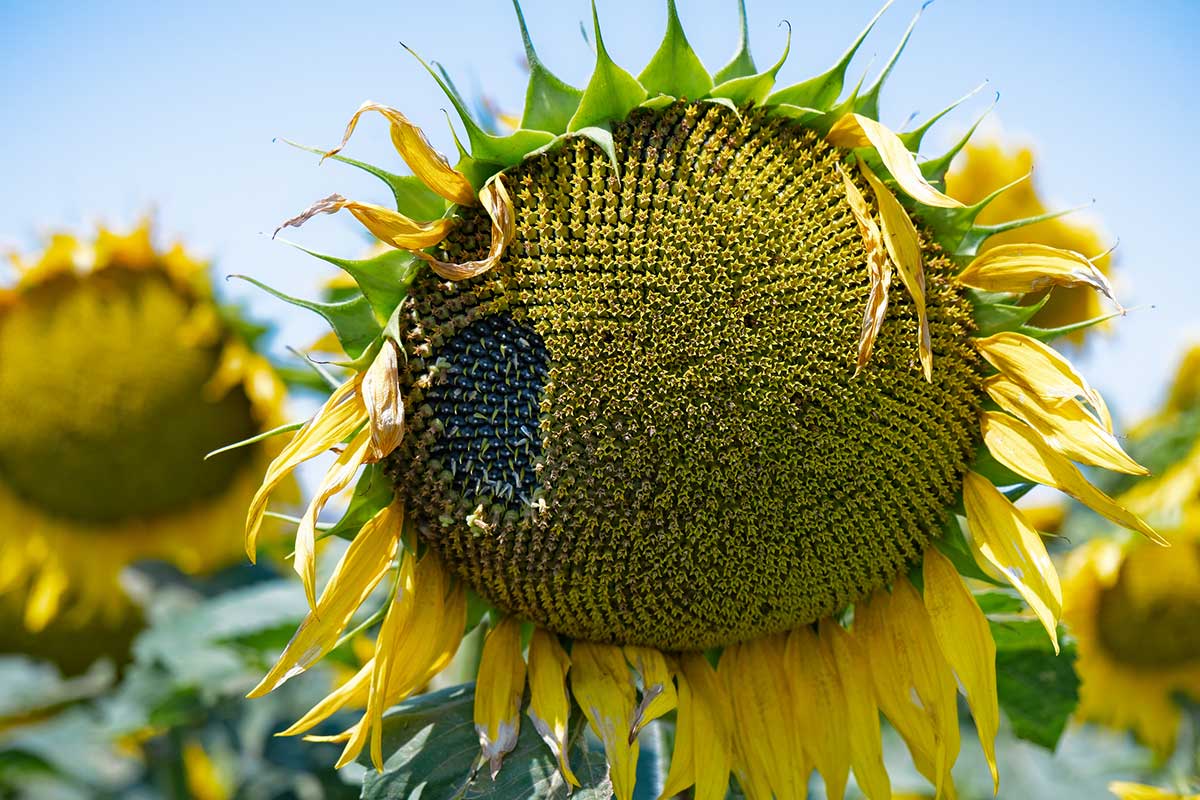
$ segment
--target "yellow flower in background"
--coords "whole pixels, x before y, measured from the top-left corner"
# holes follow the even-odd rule
[[[1035,166],[1033,151],[1027,147],[1012,147],[1001,139],[967,144],[955,165],[946,176],[946,193],[967,204],[974,204],[1003,189],[978,216],[978,223],[992,226],[1015,220],[1053,216],[1014,230],[997,232],[989,239],[982,249],[1005,244],[1038,243],[1076,252],[1090,257],[1097,268],[1106,275],[1111,275],[1113,256],[1108,252],[1111,245],[1094,226],[1053,215],[1038,190],[1033,172]],[[1051,293],[1043,307],[1032,319],[1032,323],[1045,328],[1055,328],[1078,324],[1103,315],[1107,310],[1095,293],[1086,287],[1061,287]],[[1091,327],[1070,332],[1066,336],[1073,344],[1081,344]],[[1035,293],[1030,298],[1040,300],[1042,295]]]
[[[250,554],[273,487],[301,463],[331,449],[338,453],[297,528],[295,565],[313,609],[251,697],[270,691],[327,655],[379,584],[390,588],[370,661],[284,734],[304,734],[342,707],[366,706],[359,723],[324,740],[344,743],[341,765],[366,754],[383,769],[382,712],[421,688],[453,658],[466,628],[469,593],[493,607],[475,687],[474,722],[487,772],[495,778],[528,723],[558,760],[562,781],[578,784],[568,756],[571,696],[603,743],[617,800],[632,797],[642,728],[674,710],[677,735],[664,795],[694,787],[698,799],[724,798],[731,772],[749,798],[802,798],[815,770],[832,798],[842,798],[851,769],[870,800],[892,796],[881,752],[879,712],[888,717],[938,796],[954,796],[950,771],[960,750],[957,691],[964,691],[995,780],[994,740],[999,722],[992,632],[958,570],[975,563],[1013,585],[1056,643],[1062,599],[1057,575],[1037,531],[998,486],[1044,484],[1072,495],[1114,522],[1161,542],[1154,529],[1084,479],[1074,462],[1140,475],[1145,471],[1120,448],[1104,400],[1027,322],[1021,295],[1083,285],[1114,300],[1107,278],[1084,254],[1045,244],[1005,244],[979,253],[981,205],[966,206],[936,188],[956,151],[918,164],[914,153],[929,125],[898,135],[875,120],[882,80],[841,100],[846,68],[869,28],[830,71],[789,88],[774,86],[783,59],[759,72],[744,42],[730,65],[710,75],[689,47],[671,1],[663,45],[637,78],[611,62],[595,19],[596,69],[583,91],[564,84],[539,62],[521,18],[531,78],[521,127],[504,137],[482,131],[441,73],[431,71],[460,113],[471,148],[454,167],[398,109],[367,101],[352,117],[334,159],[366,115],[382,115],[411,178],[367,167],[392,189],[398,210],[331,195],[284,224],[298,228],[317,215],[347,210],[390,249],[358,262],[321,255],[351,275],[359,292],[335,305],[302,303],[330,320],[354,371],[272,462],[246,521]],[[315,563],[316,521],[327,499],[353,484],[365,467],[339,534],[354,538],[319,594]]]
[[[1200,793],[1179,793],[1174,791],[1146,785],[1120,781],[1109,784],[1109,790],[1121,800],[1200,800]]]
[[[7,648],[34,650],[55,640],[65,645],[87,625],[90,639],[104,639],[106,631],[130,635],[132,605],[118,582],[122,569],[141,560],[165,560],[190,573],[234,562],[240,518],[271,452],[267,444],[204,460],[205,455],[227,443],[256,435],[280,423],[284,389],[265,359],[252,351],[213,297],[206,266],[177,245],[166,251],[155,250],[148,221],[127,235],[102,228],[93,242],[58,233],[41,256],[26,260],[15,256],[16,283],[0,290],[0,496],[0,604],[24,623],[6,624],[0,643]]]

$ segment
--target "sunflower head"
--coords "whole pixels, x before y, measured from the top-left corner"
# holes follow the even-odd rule
[[[11,596],[26,595],[24,613],[27,625],[38,630],[64,609],[78,622],[106,609],[112,619],[127,605],[116,581],[121,568],[136,560],[164,558],[189,571],[231,561],[230,512],[246,501],[249,480],[264,452],[250,449],[206,461],[204,455],[228,442],[252,437],[278,419],[283,388],[261,356],[254,355],[239,323],[213,299],[205,265],[178,246],[163,252],[154,248],[148,223],[125,235],[103,229],[92,242],[56,234],[40,258],[14,258],[16,285],[0,290],[0,402],[7,411],[0,422],[0,513],[6,538],[0,570],[0,588]]]
[[[314,610],[254,695],[271,689],[333,648],[356,608],[382,580],[395,581],[370,662],[287,733],[303,733],[344,705],[366,701],[362,721],[342,734],[344,763],[366,749],[382,765],[381,710],[414,691],[451,658],[464,629],[468,590],[493,608],[476,687],[475,725],[493,777],[516,742],[526,684],[532,722],[574,784],[567,754],[568,686],[607,751],[616,796],[631,796],[640,729],[677,707],[677,743],[666,795],[696,784],[698,797],[723,796],[732,769],[749,797],[796,796],[815,768],[839,797],[851,765],[870,798],[889,796],[878,748],[880,709],[903,734],[918,768],[944,794],[958,748],[956,686],[964,687],[990,759],[998,719],[993,640],[958,570],[1010,581],[1055,638],[1062,594],[1038,533],[997,486],[1049,485],[1076,496],[1116,522],[1157,538],[1146,523],[1086,481],[1073,462],[1143,473],[1118,445],[1104,401],[1047,341],[1023,295],[1079,285],[1113,298],[1106,276],[1083,254],[1045,244],[1003,244],[980,252],[995,228],[977,221],[993,198],[967,205],[942,192],[944,173],[957,150],[919,164],[914,154],[931,123],[899,135],[877,121],[880,89],[909,35],[873,85],[843,94],[845,71],[869,28],[828,72],[789,87],[776,84],[788,50],[767,70],[754,66],[745,29],[736,58],[713,74],[699,62],[669,1],[664,42],[637,77],[610,60],[595,14],[596,70],[583,90],[565,85],[539,61],[519,12],[531,77],[521,126],[505,137],[486,132],[441,72],[430,70],[460,114],[470,147],[452,167],[398,109],[368,101],[352,116],[337,157],[366,115],[382,115],[411,178],[368,167],[391,188],[397,210],[332,194],[283,224],[299,227],[317,215],[347,210],[392,251],[359,262],[319,256],[344,268],[359,289],[339,303],[305,304],[331,319],[354,370],[270,468],[246,526],[252,542],[274,484],[298,464],[332,446],[339,452],[297,530],[296,563]],[[366,466],[341,532],[354,540],[318,599],[313,552],[319,510]],[[701,651],[720,651],[715,671]],[[754,743],[779,743],[765,756]]]

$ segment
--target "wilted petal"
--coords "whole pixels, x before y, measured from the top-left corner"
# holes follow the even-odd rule
[[[634,739],[645,725],[672,710],[676,707],[677,701],[675,686],[663,654],[655,648],[632,646],[625,646],[624,651],[628,661],[635,667],[642,679],[642,698],[634,714],[630,732],[630,739]]]
[[[371,444],[369,461],[376,462],[386,457],[399,445],[404,433],[404,406],[400,391],[399,366],[399,348],[391,339],[385,338],[379,352],[364,375],[361,392],[368,416]]]
[[[303,734],[345,707],[362,707],[366,702],[368,697],[371,675],[374,669],[374,657],[365,662],[355,675],[320,701],[300,719],[277,736],[291,736]]]
[[[579,782],[570,767],[568,757],[568,727],[570,708],[565,681],[570,665],[570,659],[559,643],[555,635],[538,627],[534,632],[529,649],[528,675],[531,698],[527,712],[536,730],[555,756],[564,779],[572,786],[580,786]]]
[[[870,146],[874,148],[894,179],[909,196],[927,206],[950,208],[962,207],[962,203],[936,190],[923,176],[914,156],[898,136],[880,123],[862,115],[851,113],[843,116],[833,125],[826,137],[827,141],[838,147],[851,148]]]
[[[856,365],[856,376],[869,360],[872,348],[885,319],[892,271],[882,236],[861,193],[848,174],[838,165],[845,186],[847,198],[862,238],[866,254],[870,289],[860,335]]]
[[[429,263],[436,274],[448,280],[462,280],[482,274],[493,268],[501,259],[505,250],[515,235],[515,214],[513,204],[505,186],[502,174],[498,174],[489,179],[479,194],[479,199],[492,221],[491,243],[488,255],[484,259],[462,263],[444,262],[422,251],[415,254]]]
[[[1032,481],[1060,490],[1117,524],[1143,534],[1156,543],[1167,546],[1167,542],[1138,516],[1118,504],[1110,497],[1089,483],[1072,463],[1048,446],[1034,430],[1024,423],[1002,412],[984,412],[980,418],[984,441],[992,455],[1003,465]]]
[[[716,673],[701,653],[682,653],[680,657],[680,668],[677,672],[679,706],[676,727],[676,738],[669,771],[660,800],[673,797],[694,784],[694,800],[723,800],[727,794],[732,761],[733,714],[730,702]]]
[[[275,234],[285,227],[299,227],[318,214],[332,214],[344,209],[348,211],[381,242],[400,249],[418,250],[436,245],[444,239],[453,225],[453,220],[447,218],[426,222],[416,221],[398,212],[376,205],[349,200],[338,194],[333,194],[312,205],[296,216],[285,221],[276,229]]]
[[[488,762],[493,780],[498,774],[504,756],[516,746],[520,722],[520,704],[525,687],[526,667],[521,651],[521,624],[515,617],[507,617],[490,631],[484,643],[477,677],[474,710],[475,729],[479,737],[483,756]]]
[[[576,640],[572,650],[571,686],[576,700],[586,716],[594,732],[603,743],[609,766],[614,795],[619,800],[632,800],[639,748],[637,740],[630,741],[629,734],[636,705],[635,690],[624,655],[618,646]]]
[[[960,283],[983,291],[1024,294],[1055,286],[1083,286],[1099,291],[1120,307],[1112,287],[1106,276],[1086,257],[1077,252],[1035,243],[1000,244],[990,248],[973,260],[956,278]]]

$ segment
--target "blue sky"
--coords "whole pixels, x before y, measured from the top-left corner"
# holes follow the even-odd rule
[[[102,220],[125,225],[154,208],[164,238],[178,237],[215,259],[218,273],[247,272],[292,293],[311,294],[325,273],[320,264],[269,237],[278,222],[333,191],[362,199],[386,200],[376,182],[332,161],[318,168],[315,158],[275,140],[281,136],[324,147],[336,144],[348,115],[366,98],[398,106],[425,127],[435,143],[449,149],[444,97],[399,42],[443,63],[466,93],[484,90],[503,107],[518,109],[523,95],[520,40],[507,0],[332,4],[311,2],[14,2],[0,0],[0,105],[5,123],[0,158],[0,243],[30,249],[44,230]],[[1119,288],[1126,306],[1145,306],[1122,321],[1114,336],[1088,348],[1084,369],[1129,418],[1151,410],[1184,342],[1200,340],[1194,230],[1195,190],[1200,174],[1191,146],[1200,122],[1195,39],[1200,30],[1200,3],[1166,0],[1151,3],[940,0],[928,8],[883,100],[883,121],[899,127],[913,114],[928,115],[987,79],[990,87],[930,134],[926,152],[936,154],[1001,92],[993,120],[1008,136],[1035,144],[1040,158],[1035,178],[1045,195],[1063,206],[1096,200],[1090,213],[1121,241]],[[772,62],[784,44],[783,19],[795,30],[792,55],[780,79],[788,83],[827,67],[876,9],[876,1],[747,0],[758,62]],[[563,78],[581,86],[593,58],[578,29],[589,10],[582,1],[526,0],[525,10],[541,55]],[[657,46],[665,15],[660,3],[643,0],[598,0],[606,43],[616,59],[636,73]],[[735,0],[679,0],[681,16],[694,47],[711,69],[724,63],[736,44]],[[237,283],[227,292],[250,303],[255,314],[281,322],[276,345],[307,343],[321,326]],[[919,3],[898,0],[865,46],[851,73],[882,65]],[[347,218],[321,218],[293,236],[308,246],[343,255],[357,255],[364,240]],[[371,119],[351,144],[349,155],[395,166],[383,123]]]

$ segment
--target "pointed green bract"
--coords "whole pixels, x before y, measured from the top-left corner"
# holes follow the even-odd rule
[[[713,86],[712,78],[688,42],[681,25],[674,0],[667,0],[667,25],[664,37],[657,51],[637,79],[648,92],[695,100],[704,96]]]
[[[1123,316],[1124,311],[1116,311],[1097,316],[1087,320],[1055,328],[1043,328],[1026,325],[1020,327],[1019,332],[1029,337],[1045,342],[1049,342],[1064,336],[1090,328],[1119,316]]]
[[[900,42],[873,85],[857,99],[856,112],[875,119],[879,119],[879,97],[884,84],[903,52],[923,12],[932,0],[927,0],[911,21]]]
[[[958,249],[957,255],[968,257],[975,257],[983,243],[992,236],[1061,217],[1089,207],[1092,203],[1087,203],[1071,208],[1048,212],[1039,215],[1012,220],[1001,223],[985,225],[974,224],[964,235]]]
[[[613,120],[624,119],[630,111],[647,98],[648,92],[632,75],[615,64],[609,56],[604,45],[594,1],[592,7],[596,44],[596,66],[582,97],[579,107],[568,124],[568,131],[577,131],[583,128],[602,125]]]
[[[745,0],[739,0],[740,39],[738,49],[731,61],[713,75],[713,81],[716,85],[738,78],[754,75],[758,71],[750,51],[748,21],[746,11]]]
[[[580,136],[588,139],[597,145],[608,156],[616,177],[620,180],[620,172],[615,150],[615,146],[611,129],[608,124],[584,127],[566,136]]]
[[[327,535],[352,540],[364,525],[393,500],[394,490],[379,464],[367,465],[355,486],[353,494],[341,519],[327,531]]]
[[[873,27],[891,4],[892,0],[888,0],[839,60],[827,72],[776,92],[767,99],[768,104],[785,104],[829,110],[836,101],[844,86],[845,74],[852,59]]]
[[[755,104],[763,104],[774,85],[777,74],[785,62],[790,52],[791,26],[786,23],[788,30],[784,51],[778,61],[769,69],[761,73],[735,77],[722,82],[709,93],[710,98],[726,98],[736,105]]]
[[[931,117],[914,130],[897,134],[909,151],[917,152],[926,134],[932,126],[964,102],[979,92],[987,85],[986,80],[970,92],[952,103]]]
[[[940,156],[921,163],[920,168],[925,178],[936,185],[944,185],[945,176],[954,158],[966,145],[982,122],[995,106],[999,96],[997,92],[996,99],[972,125],[967,131],[947,152]]]
[[[344,302],[326,303],[301,299],[283,293],[251,277],[243,275],[231,275],[254,285],[279,299],[292,305],[312,311],[320,315],[329,323],[344,350],[352,359],[357,358],[369,349],[380,333],[382,328],[366,298],[361,296]]]
[[[203,459],[207,460],[220,454],[251,445],[282,434],[298,430],[307,423],[303,421],[281,425],[272,429],[234,443],[223,446],[206,454]]]
[[[543,65],[535,50],[518,0],[512,0],[517,15],[530,74],[521,124],[523,128],[547,131],[557,134],[564,133],[583,96],[582,91],[565,83],[554,75]]]
[[[974,204],[951,208],[938,208],[921,206],[916,210],[919,216],[958,259],[966,258],[974,255],[985,236],[973,236],[975,221],[985,208],[1006,191],[1029,178],[1029,174],[995,190]]]
[[[371,258],[359,260],[344,259],[310,250],[293,244],[298,249],[342,269],[352,277],[379,320],[386,320],[407,295],[409,287],[422,268],[423,262],[407,251],[391,249]]]
[[[974,309],[974,317],[977,327],[976,336],[986,337],[1001,332],[1017,330],[1030,320],[1046,303],[1049,298],[1048,292],[1039,302],[1029,305],[1015,305],[998,302],[992,302],[980,297],[977,291],[969,290]]]

